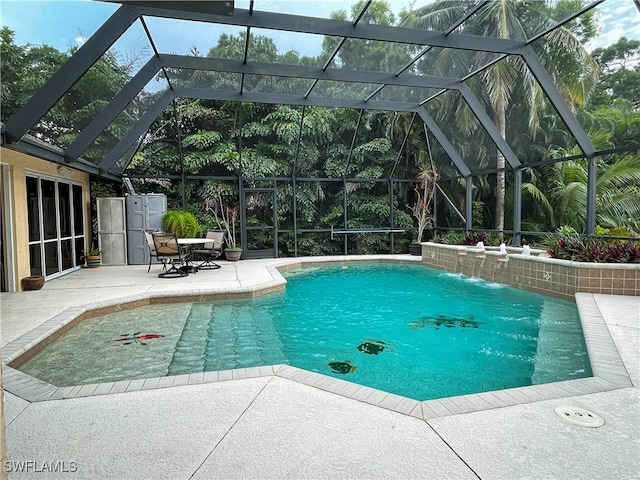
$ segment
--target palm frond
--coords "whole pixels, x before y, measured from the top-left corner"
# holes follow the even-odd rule
[[[553,207],[543,192],[535,185],[532,183],[526,182],[522,184],[522,190],[530,195],[534,200],[542,205],[549,216],[551,225],[555,224],[554,220],[554,216]]]

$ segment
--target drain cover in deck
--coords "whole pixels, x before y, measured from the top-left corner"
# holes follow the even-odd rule
[[[569,422],[577,424],[581,426],[594,428],[602,426],[605,422],[603,418],[596,414],[580,407],[564,405],[565,406],[559,406],[554,409],[555,413]]]

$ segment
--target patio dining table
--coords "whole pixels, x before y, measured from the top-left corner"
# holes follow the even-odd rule
[[[177,240],[179,245],[185,246],[189,248],[190,251],[194,244],[195,245],[203,244],[210,240],[203,238],[178,238]],[[190,257],[185,263],[185,265],[180,268],[189,273],[198,273],[198,268],[191,263]]]
[[[207,242],[211,240],[204,238],[178,238],[177,240],[180,245],[188,245],[188,246],[206,243]]]

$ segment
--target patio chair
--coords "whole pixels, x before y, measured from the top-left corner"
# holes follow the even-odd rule
[[[162,257],[157,254],[152,235],[153,232],[160,232],[157,230],[143,230],[144,235],[146,240],[149,252],[149,258],[148,273],[149,273],[152,261],[154,258],[162,263],[164,271],[166,269],[166,265]]]
[[[169,269],[157,276],[161,278],[172,277],[183,277],[188,275],[187,269],[182,267],[189,267],[188,263],[190,256],[188,252],[180,247],[175,233],[152,232],[151,234],[153,239],[156,255],[161,258],[165,266],[170,265]]]
[[[222,268],[214,261],[222,255],[222,251],[224,240],[224,231],[208,229],[204,238],[212,240],[205,243],[202,248],[192,250],[192,254],[202,260],[203,260],[198,266],[199,269],[217,269]]]

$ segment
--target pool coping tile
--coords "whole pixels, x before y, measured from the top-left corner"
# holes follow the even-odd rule
[[[158,388],[159,380],[160,382],[160,377],[154,377],[156,378],[151,378],[145,379],[144,383],[141,389],[141,390],[145,390],[154,389]]]
[[[410,415],[413,410],[422,403],[421,402],[407,397],[402,397],[401,401],[393,408],[393,411],[407,415]]]
[[[203,383],[215,383],[219,382],[219,375],[218,371],[207,371],[209,372],[204,372],[203,381]]]
[[[366,398],[367,398],[376,390],[368,386],[360,385],[360,389],[359,387],[353,394],[349,396],[349,398],[360,401],[364,402]]]
[[[334,390],[334,393],[338,394],[342,396],[349,397],[361,386],[355,383],[346,381],[341,381],[339,389]]]
[[[93,393],[93,396],[96,396],[109,394],[115,382],[109,382],[107,383],[100,383]]]
[[[51,396],[49,400],[60,400],[64,399],[69,398],[69,394],[73,388],[74,387],[58,387],[54,394]]]
[[[131,380],[129,384],[126,389],[126,392],[141,391],[144,384],[148,379],[134,379],[136,380]]]
[[[218,381],[222,382],[223,381],[228,381],[233,380],[233,371],[231,370],[220,370],[222,371],[218,371]]]
[[[121,381],[115,381],[109,393],[109,394],[122,393],[123,393],[127,390],[128,386],[131,381],[129,380],[125,380]]]
[[[391,394],[387,392],[372,388],[373,392],[372,392],[362,401],[373,405],[380,406],[386,399]]]
[[[179,374],[181,375],[177,375],[173,376],[173,381],[172,386],[183,386],[188,384],[189,378],[189,374]]]
[[[565,397],[572,397],[630,387],[632,383],[593,294],[578,292],[575,296],[593,373],[591,377],[430,400],[420,401],[350,382],[345,378],[338,378],[283,364],[208,372],[64,387],[56,387],[21,372],[9,365],[33,349],[56,337],[65,329],[96,309],[121,309],[134,302],[145,304],[181,296],[192,297],[216,298],[225,295],[255,296],[279,289],[286,283],[279,270],[309,265],[333,263],[339,264],[363,260],[356,257],[342,257],[329,261],[290,259],[265,267],[272,280],[249,287],[241,285],[214,290],[203,288],[169,288],[165,291],[152,290],[122,298],[95,302],[84,307],[70,307],[52,317],[36,328],[2,347],[3,386],[5,390],[29,402],[35,402],[92,396],[118,394],[138,391],[226,381],[241,381],[248,378],[277,376],[338,395],[424,420],[476,411],[493,409]],[[415,258],[397,261],[397,263],[416,262]],[[381,260],[367,258],[368,262]]]

